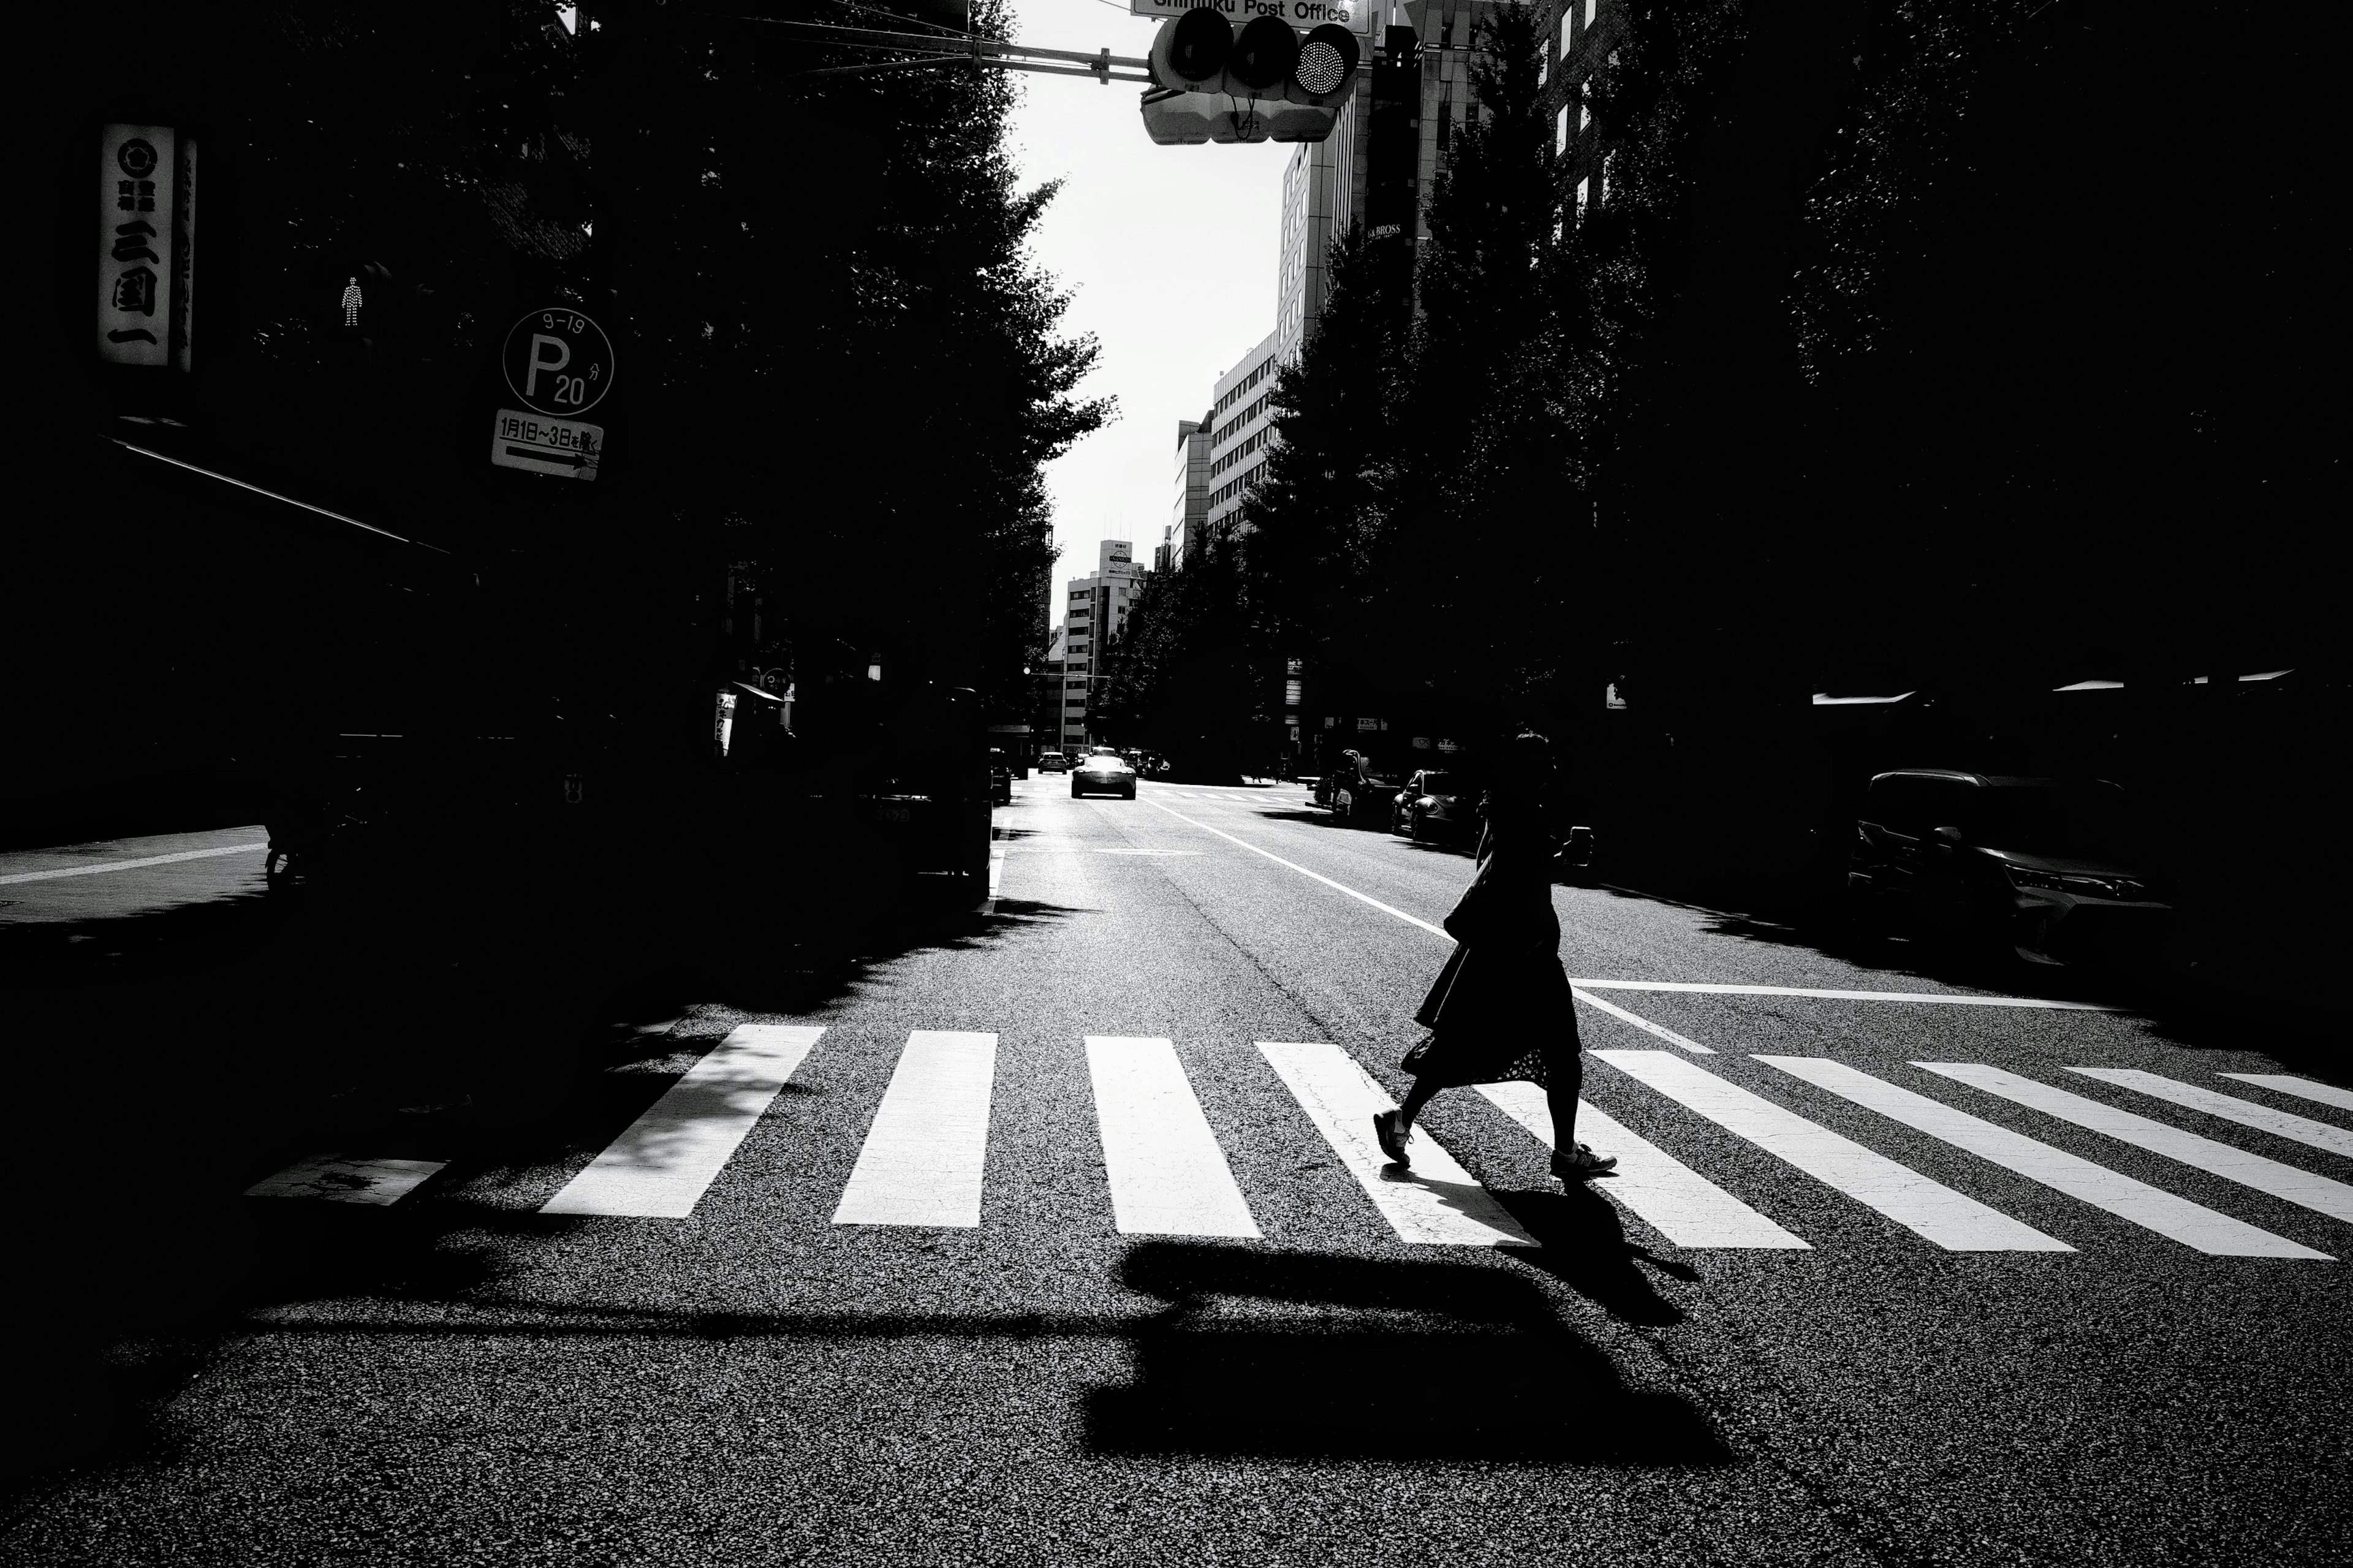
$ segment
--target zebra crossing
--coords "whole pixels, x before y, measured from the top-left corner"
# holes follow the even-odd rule
[[[1778,1163],[1949,1252],[2066,1252],[2078,1247],[1730,1079],[1678,1050],[1596,1049],[1589,1056],[1615,1074],[1611,1089],[1639,1093],[1755,1147]],[[1082,1044],[1110,1217],[1122,1235],[1258,1239],[1264,1231],[1169,1038],[1088,1035]],[[832,1214],[836,1226],[980,1227],[986,1221],[997,1036],[975,1031],[916,1030],[909,1034]],[[656,1218],[686,1217],[827,1031],[813,1025],[740,1025],[544,1204],[541,1213]],[[1834,1058],[1755,1054],[1760,1065],[2190,1250],[2207,1255],[2326,1260],[2334,1257],[2021,1131]],[[1320,1042],[1258,1042],[1257,1055],[1385,1228],[1407,1244],[1535,1247],[1538,1240],[1423,1127],[1416,1131],[1410,1171],[1388,1165],[1372,1139],[1372,1117],[1393,1100],[1342,1047]],[[2353,1184],[1989,1064],[1918,1062],[1910,1066],[2004,1103],[2104,1135],[2344,1223],[2353,1224]],[[1673,1247],[1808,1251],[1816,1244],[1768,1212],[1770,1195],[1737,1195],[1689,1156],[1644,1137],[1588,1100],[1580,1101],[1580,1137],[1620,1156],[1619,1171],[1593,1185]],[[2295,1148],[2353,1158],[2353,1131],[2141,1069],[2053,1067],[2050,1073],[2105,1083]],[[1510,1122],[1548,1148],[1551,1120],[1540,1089],[1520,1082],[1482,1085],[1477,1092]],[[2262,1084],[2292,1094],[2331,1087],[2283,1077]]]
[[[1833,1058],[1754,1053],[1749,1061],[2197,1254],[2327,1261],[2335,1256],[2064,1149],[1980,1112],[2001,1109],[2081,1129],[2341,1223],[2353,1225],[2353,1184],[2274,1155],[2353,1159],[2353,1129],[2146,1069],[2053,1066],[2041,1079],[1980,1062],[1912,1062],[1910,1068],[1975,1096],[1971,1110],[1892,1081],[1887,1063],[1870,1070]],[[1702,1154],[1669,1146],[1663,1127],[1704,1124],[1946,1252],[2073,1253],[2080,1248],[1744,1084],[1683,1049],[1593,1049],[1609,1092],[1648,1098],[1651,1137],[1588,1100],[1579,1100],[1579,1137],[1620,1157],[1618,1171],[1592,1185],[1673,1248],[1807,1251],[1818,1246],[1775,1208],[1777,1192],[1736,1194]],[[738,1025],[540,1206],[542,1214],[674,1220],[689,1217],[803,1065],[825,1048],[826,1025]],[[987,1222],[997,1036],[979,1031],[916,1029],[908,1033],[831,1213],[835,1226],[978,1228]],[[1256,1240],[1266,1233],[1170,1038],[1087,1035],[1082,1042],[1110,1221],[1121,1235]],[[1347,1050],[1328,1042],[1257,1042],[1268,1081],[1298,1110],[1316,1145],[1362,1192],[1365,1218],[1409,1245],[1535,1247],[1541,1243],[1426,1127],[1416,1129],[1410,1170],[1388,1164],[1372,1137],[1373,1117],[1394,1101]],[[396,1203],[439,1167],[316,1156],[255,1185],[253,1194]],[[1548,1150],[1552,1123],[1542,1090],[1524,1081],[1479,1086],[1477,1093],[1508,1123]],[[2271,1150],[2266,1152],[2081,1094],[2046,1078],[2105,1086]],[[2286,1075],[2214,1075],[2344,1110],[2345,1090]]]

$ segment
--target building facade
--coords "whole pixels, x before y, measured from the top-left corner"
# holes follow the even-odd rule
[[[1206,519],[1207,537],[1219,538],[1232,528],[1250,487],[1262,478],[1273,436],[1271,422],[1273,380],[1281,366],[1278,331],[1269,333],[1216,383],[1211,405],[1203,422],[1209,437]]]
[[[1101,541],[1096,572],[1068,581],[1064,601],[1064,618],[1049,650],[1048,664],[1059,665],[1060,749],[1067,752],[1082,750],[1092,738],[1088,719],[1092,700],[1104,675],[1103,660],[1111,644],[1123,631],[1145,573],[1134,563],[1129,541]]]
[[[1549,0],[1544,101],[1552,116],[1563,218],[1572,223],[1607,199],[1609,174],[1608,152],[1593,119],[1588,89],[1594,75],[1611,62],[1624,25],[1619,0]]]
[[[1210,488],[1211,431],[1204,421],[1179,420],[1176,447],[1172,522],[1164,530],[1163,542],[1155,552],[1155,567],[1158,570],[1174,570],[1199,547],[1207,522]]]

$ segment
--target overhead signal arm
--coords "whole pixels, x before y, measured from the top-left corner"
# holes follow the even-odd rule
[[[747,16],[728,18],[794,30],[814,42],[886,49],[908,57],[869,64],[822,68],[791,74],[781,79],[795,80],[964,65],[1091,78],[1103,83],[1118,81],[1153,85],[1145,58],[1115,56],[1106,47],[1092,54],[1023,44],[967,34],[915,34]]]

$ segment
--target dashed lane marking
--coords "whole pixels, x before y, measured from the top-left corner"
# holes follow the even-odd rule
[[[997,1043],[995,1033],[918,1029],[911,1033],[832,1219],[838,1224],[976,1228],[980,1221]]]
[[[699,1061],[540,1210],[543,1214],[685,1218],[824,1032],[819,1026],[741,1025]]]
[[[160,856],[90,865],[0,875],[0,885],[11,885],[35,881],[106,873],[225,856],[268,850],[268,842],[261,842],[186,851]]]
[[[1577,1111],[1579,1133],[1620,1159],[1616,1171],[1590,1184],[1655,1228],[1672,1245],[1693,1248],[1810,1249],[1808,1243],[1582,1100]],[[1533,1083],[1514,1081],[1477,1086],[1477,1090],[1549,1149],[1555,1147],[1549,1107],[1544,1091]]]
[[[2216,1175],[2340,1220],[2353,1222],[2353,1185],[2349,1185],[1984,1064],[1917,1062],[1913,1065],[2151,1152],[2208,1171]]]
[[[1372,1118],[1395,1104],[1345,1049],[1328,1043],[1260,1042],[1258,1047],[1329,1145],[1401,1240],[1410,1243],[1496,1247],[1537,1245],[1494,1197],[1426,1133],[1417,1131],[1409,1150],[1413,1163],[1410,1170],[1390,1165],[1377,1145]]]
[[[1087,1036],[1085,1045],[1115,1225],[1123,1234],[1256,1238],[1261,1233],[1167,1038]]]
[[[2137,1090],[2147,1095],[2337,1154],[2353,1156],[2353,1131],[2137,1069],[2120,1068],[2069,1068],[2070,1072]]]
[[[1880,1114],[2202,1253],[2217,1256],[2294,1258],[2327,1260],[2330,1256],[2291,1241],[1829,1058],[1758,1055],[1755,1058]]]
[[[1661,1051],[1605,1050],[1590,1053],[1695,1112],[1949,1251],[2074,1251],[2073,1247],[1675,1056]]]

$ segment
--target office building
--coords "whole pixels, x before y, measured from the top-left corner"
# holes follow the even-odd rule
[[[1179,421],[1175,457],[1175,489],[1172,521],[1164,531],[1163,543],[1155,552],[1155,569],[1174,570],[1199,548],[1208,519],[1212,432],[1205,421]]]
[[[1278,332],[1271,332],[1214,384],[1212,405],[1203,420],[1208,436],[1208,490],[1205,521],[1208,538],[1222,537],[1235,524],[1248,490],[1263,476],[1273,435],[1271,421],[1273,381],[1281,367]]]
[[[1563,217],[1571,224],[1607,197],[1609,176],[1609,159],[1594,124],[1587,89],[1594,75],[1611,60],[1624,25],[1618,0],[1549,0],[1544,103],[1552,115]]]
[[[1104,541],[1100,542],[1097,570],[1087,576],[1068,580],[1064,603],[1064,619],[1049,651],[1048,663],[1060,665],[1061,686],[1059,735],[1063,752],[1081,751],[1092,737],[1087,720],[1092,699],[1104,675],[1103,660],[1113,641],[1122,633],[1145,574],[1132,561],[1129,541]]]

